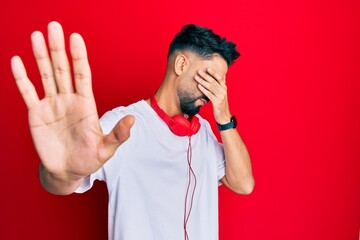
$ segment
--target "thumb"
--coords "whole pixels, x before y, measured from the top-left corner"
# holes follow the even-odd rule
[[[135,120],[134,116],[130,115],[126,115],[128,116],[123,117],[114,127],[110,133],[103,138],[102,142],[103,148],[104,146],[105,151],[104,155],[105,161],[111,157],[119,146],[124,142],[130,137],[130,130],[133,125],[135,121]]]

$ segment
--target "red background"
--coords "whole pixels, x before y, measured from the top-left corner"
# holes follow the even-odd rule
[[[239,124],[238,129],[251,154],[256,185],[253,194],[241,197],[220,186],[220,240],[295,239],[359,240],[360,212],[360,83],[360,2],[356,0],[339,0],[289,1],[285,0],[221,1],[112,1],[36,1],[14,0],[0,2],[0,78],[1,130],[0,239],[107,239],[107,196],[105,184],[97,182],[92,190],[82,195],[56,196],[46,193],[40,186],[37,175],[39,160],[33,147],[27,121],[27,111],[10,73],[10,57],[17,54],[23,58],[30,76],[42,97],[41,85],[29,39],[32,30],[46,31],[48,21],[57,20],[64,26],[66,36],[75,31],[81,33],[86,41],[93,73],[93,83],[99,114],[119,105],[126,105],[151,95],[160,83],[165,70],[167,47],[175,33],[186,23],[194,23],[212,28],[237,44],[242,56],[230,69],[227,78],[232,113],[237,115]],[[207,105],[201,114],[214,125],[211,108]]]

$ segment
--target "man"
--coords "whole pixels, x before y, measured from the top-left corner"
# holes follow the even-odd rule
[[[33,50],[40,72],[45,93],[44,99],[40,100],[31,82],[27,77],[25,69],[20,58],[16,56],[11,61],[12,70],[19,90],[29,111],[29,124],[34,143],[41,160],[39,174],[41,183],[46,190],[55,194],[68,194],[87,191],[96,179],[105,181],[109,192],[109,239],[144,240],[175,240],[179,239],[206,240],[218,239],[217,188],[221,183],[240,195],[252,193],[254,185],[250,159],[246,147],[236,129],[236,119],[231,113],[229,108],[225,78],[228,68],[239,55],[234,44],[215,34],[212,30],[194,25],[187,25],[176,35],[169,48],[167,70],[162,83],[155,95],[151,99],[143,100],[126,107],[120,107],[106,113],[99,122],[91,85],[91,74],[84,42],[79,34],[72,34],[70,38],[70,49],[73,65],[75,88],[72,84],[70,66],[66,55],[63,32],[59,23],[51,22],[48,26],[48,36],[51,59],[50,59],[43,35],[36,31],[31,36]],[[218,143],[207,121],[197,115],[200,108],[210,100],[212,103],[214,116],[219,128],[223,145]]]

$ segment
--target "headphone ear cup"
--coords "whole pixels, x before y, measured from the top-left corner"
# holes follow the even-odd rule
[[[198,132],[201,126],[199,119],[195,116],[193,116],[189,119],[188,119],[181,115],[177,115],[170,118],[159,106],[156,101],[155,96],[151,96],[150,101],[151,105],[160,118],[167,124],[170,129],[175,135],[183,137],[184,136],[188,136],[190,137]]]
[[[196,134],[199,130],[201,126],[201,125],[198,118],[195,116],[193,116],[190,121],[191,123],[191,133],[189,134],[193,135]]]
[[[180,115],[177,115],[171,118],[173,120],[174,124],[170,127],[172,132],[176,135],[179,136],[187,136],[191,135],[191,123],[184,117]]]
[[[180,115],[178,115],[173,117],[172,118],[172,119],[174,123],[171,127],[171,131],[175,134],[179,136],[191,136],[197,133],[199,130],[201,126],[201,125],[198,118],[195,116],[193,116],[189,119],[186,118]]]

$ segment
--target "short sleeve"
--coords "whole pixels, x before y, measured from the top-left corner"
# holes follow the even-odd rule
[[[82,183],[74,192],[77,193],[83,193],[90,189],[92,187],[95,180],[100,180],[102,181],[104,177],[103,177],[104,175],[101,167],[98,171],[93,174],[89,175],[90,176],[85,177]]]
[[[216,141],[215,143],[214,141],[215,153],[217,164],[217,177],[219,182],[219,186],[221,184],[220,180],[225,176],[225,158],[223,146],[222,144]]]
[[[225,156],[223,146],[217,139],[212,130],[210,125],[207,120],[202,119],[202,123],[205,125],[208,136],[209,146],[214,157],[215,158],[217,174],[217,180],[220,182],[217,184],[221,185],[222,184],[220,181],[225,175],[225,167],[226,165],[225,160]]]

